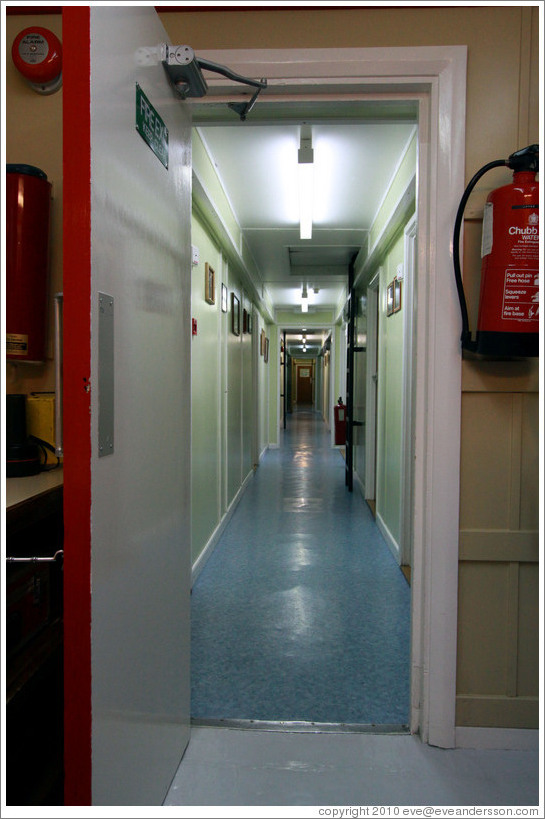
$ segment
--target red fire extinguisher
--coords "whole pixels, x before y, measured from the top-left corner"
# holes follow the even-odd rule
[[[346,405],[343,404],[341,396],[339,398],[338,403],[334,408],[335,441],[335,445],[344,445],[346,442]]]
[[[454,268],[462,316],[462,349],[481,357],[501,359],[539,356],[539,187],[536,177],[539,167],[539,145],[532,145],[511,155],[509,159],[490,162],[478,171],[470,181],[462,198],[456,218],[453,241]],[[480,296],[476,339],[472,341],[460,268],[459,250],[460,232],[464,209],[470,194],[477,182],[488,170],[505,165],[514,171],[512,183],[492,191],[488,196],[484,211],[481,254],[482,258]]]
[[[6,354],[8,359],[29,362],[42,362],[45,358],[48,262],[49,258],[49,232],[51,185],[43,171],[33,166],[8,164],[6,168]]]

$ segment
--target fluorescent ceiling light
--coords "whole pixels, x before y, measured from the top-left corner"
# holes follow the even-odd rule
[[[306,282],[303,286],[301,297],[301,309],[303,313],[309,312],[308,311],[308,294]]]
[[[312,220],[313,204],[314,170],[313,162],[314,158],[310,126],[304,124],[301,129],[300,147],[298,152],[299,186],[300,228],[300,239],[310,239],[312,236]]]

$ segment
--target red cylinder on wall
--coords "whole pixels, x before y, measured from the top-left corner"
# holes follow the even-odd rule
[[[342,404],[341,399],[339,399],[339,403],[334,408],[335,439],[335,445],[344,445],[346,442],[346,406]]]
[[[32,165],[7,165],[6,170],[6,354],[8,359],[35,363],[44,361],[46,353],[47,284],[49,260],[49,237],[51,186],[44,172]]]
[[[537,357],[539,350],[539,185],[534,171],[515,171],[512,183],[492,191],[488,196],[484,213],[483,225],[481,282],[477,334],[477,352]]]

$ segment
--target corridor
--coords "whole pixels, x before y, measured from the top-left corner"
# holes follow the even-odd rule
[[[403,731],[409,720],[410,589],[382,537],[357,487],[351,495],[345,488],[343,457],[330,446],[330,437],[319,415],[307,407],[290,415],[278,449],[269,451],[255,474],[215,550],[192,589],[192,720],[296,721],[391,726],[393,731]]]
[[[254,806],[252,816],[271,815],[267,806],[534,805],[539,800],[538,750],[515,751],[432,748],[404,731],[409,710],[409,586],[386,546],[358,489],[349,495],[344,485],[344,461],[338,451],[330,449],[330,438],[319,416],[308,408],[290,415],[278,449],[267,452],[214,552],[194,586],[192,596],[192,737],[165,800],[165,806],[214,806],[214,816],[232,816],[230,806]],[[317,815],[300,807],[298,815]]]

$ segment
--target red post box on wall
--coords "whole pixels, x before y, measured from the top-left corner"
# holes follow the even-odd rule
[[[335,445],[344,445],[346,442],[346,406],[342,403],[342,399],[340,396],[338,403],[334,408],[335,438]]]

